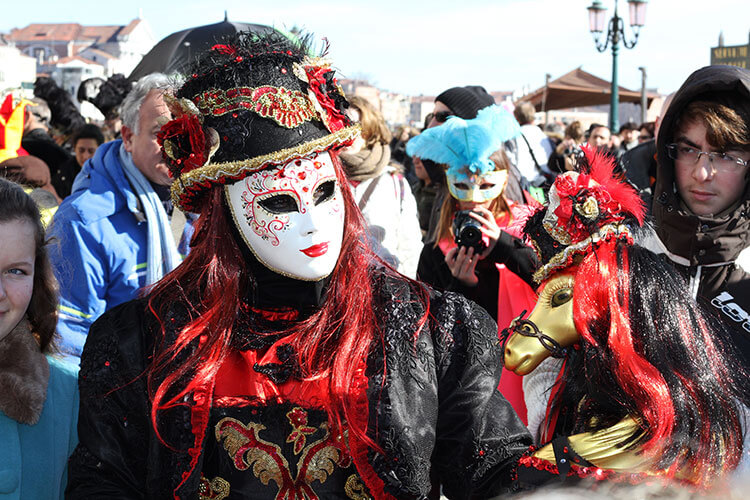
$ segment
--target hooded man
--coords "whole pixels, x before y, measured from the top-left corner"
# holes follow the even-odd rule
[[[732,334],[730,343],[736,346],[744,358],[746,366],[750,366],[750,276],[738,263],[739,254],[750,245],[750,186],[748,182],[750,153],[750,71],[732,66],[710,66],[695,71],[676,93],[663,119],[657,135],[657,177],[653,203],[656,231],[668,257],[689,282],[693,296],[718,313]]]

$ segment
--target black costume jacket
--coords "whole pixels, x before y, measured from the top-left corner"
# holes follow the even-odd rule
[[[414,339],[416,325],[424,313],[424,305],[406,279],[374,271],[374,291],[377,317],[382,319],[383,339],[376,339],[366,364],[366,383],[361,386],[364,405],[357,405],[358,418],[368,422],[367,433],[382,450],[382,454],[350,439],[349,445],[356,470],[370,494],[376,498],[426,498],[432,487],[431,481],[438,480],[448,498],[487,498],[509,490],[517,461],[532,442],[526,429],[497,389],[502,365],[496,325],[482,309],[458,295],[430,290],[430,317],[418,338]],[[157,439],[150,421],[150,407],[144,372],[151,357],[158,328],[143,299],[122,304],[105,314],[92,326],[82,356],[80,379],[81,403],[79,426],[80,444],[71,458],[66,498],[218,498],[205,493],[205,480],[200,475],[214,465],[205,461],[212,434],[209,420],[217,418],[211,405],[211,394],[194,394],[187,406],[160,413],[159,424],[163,438],[175,448],[169,449]],[[168,339],[184,324],[184,304],[176,304],[164,322]],[[251,490],[253,495],[244,498],[274,498]],[[369,498],[348,493],[348,498]]]

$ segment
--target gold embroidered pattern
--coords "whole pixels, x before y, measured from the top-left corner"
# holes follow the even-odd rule
[[[221,89],[209,89],[193,97],[193,101],[203,115],[221,116],[240,109],[246,109],[254,112],[264,118],[271,119],[281,126],[288,128],[295,128],[305,121],[321,120],[308,96],[299,91],[292,91],[283,87],[264,86],[256,88],[246,87],[238,87],[225,90]]]
[[[323,484],[333,472],[336,466],[344,468],[351,466],[351,458],[344,450],[341,440],[331,436],[326,423],[321,424],[320,429],[325,432],[322,438],[304,447],[297,463],[297,477],[292,477],[288,462],[278,445],[264,440],[258,434],[267,428],[261,424],[251,422],[246,425],[231,417],[225,417],[215,426],[215,436],[227,452],[238,470],[252,469],[253,474],[266,486],[272,481],[279,487],[275,500],[285,500],[293,498],[303,498],[307,500],[315,500],[319,498],[311,486],[315,480]]]
[[[257,171],[272,165],[281,165],[293,159],[328,150],[335,146],[342,146],[354,141],[359,134],[361,129],[360,125],[355,125],[306,143],[257,157],[234,161],[209,164],[182,174],[171,186],[171,193],[172,201],[184,211],[190,211],[195,208],[192,204],[192,198],[196,193],[205,189],[211,184],[221,181],[223,183],[234,180],[239,180],[251,172]]]
[[[345,484],[345,492],[348,498],[355,500],[372,500],[372,497],[368,494],[364,484],[361,479],[357,474],[352,474],[354,475],[349,476]]]
[[[201,475],[199,487],[199,500],[222,500],[228,497],[230,490],[230,485],[227,481],[220,477],[217,477],[209,481],[208,479]]]

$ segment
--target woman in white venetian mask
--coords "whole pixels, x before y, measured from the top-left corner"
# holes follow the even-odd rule
[[[37,206],[21,186],[0,178],[0,499],[62,499],[65,486],[67,459],[77,443],[76,432],[78,397],[76,378],[77,368],[63,363],[53,356],[56,319],[56,284],[47,259],[44,231]]]
[[[449,118],[445,124],[426,130],[407,144],[407,153],[442,164],[446,169],[446,182],[450,196],[444,199],[438,224],[436,241],[425,244],[420,257],[417,278],[437,288],[458,292],[485,308],[496,321],[501,331],[524,310],[530,311],[536,299],[532,287],[532,276],[536,263],[532,250],[524,245],[519,238],[521,229],[512,229],[513,215],[524,208],[507,199],[504,194],[508,182],[510,163],[502,147],[504,142],[518,135],[520,129],[512,115],[501,106],[491,106],[479,111],[475,119]],[[524,421],[525,413],[520,379],[512,373],[505,371],[501,389]]]
[[[107,312],[92,326],[82,358],[81,444],[71,460],[70,499],[110,496],[158,498],[421,498],[431,494],[431,470],[449,497],[492,497],[510,486],[514,464],[531,439],[508,403],[496,390],[501,368],[494,323],[484,311],[457,295],[443,295],[378,264],[367,242],[364,223],[351,194],[336,151],[350,144],[359,132],[344,114],[347,104],[329,66],[280,35],[242,35],[203,54],[173,103],[174,119],[163,127],[159,138],[174,176],[173,199],[185,210],[200,213],[188,258],[144,297]]]

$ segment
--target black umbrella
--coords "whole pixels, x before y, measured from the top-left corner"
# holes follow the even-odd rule
[[[128,79],[134,81],[148,74],[156,72],[170,74],[183,72],[197,55],[209,49],[214,45],[220,42],[223,37],[242,31],[248,31],[263,33],[274,31],[271,27],[263,25],[227,21],[226,15],[224,21],[219,23],[191,28],[174,33],[163,39],[150,50],[132,72]]]

